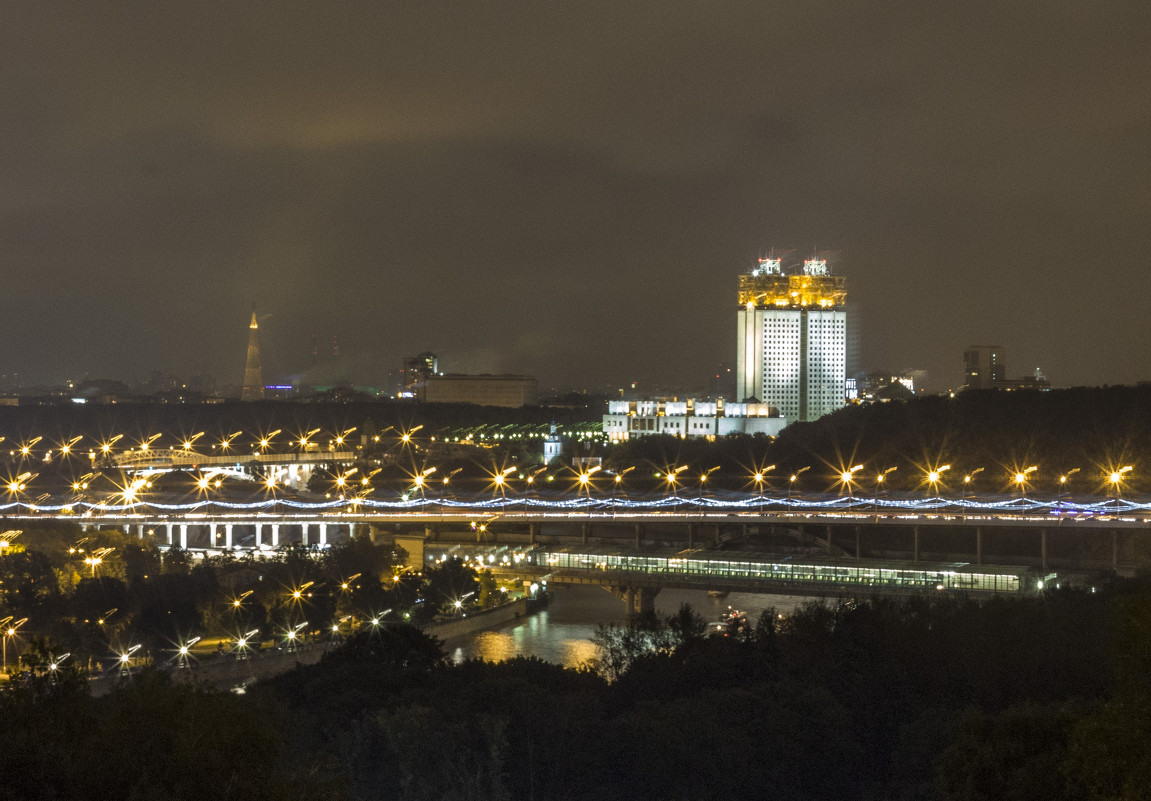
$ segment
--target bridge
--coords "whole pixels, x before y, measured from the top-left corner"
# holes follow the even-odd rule
[[[0,517],[20,526],[44,518],[73,521],[87,528],[115,526],[160,544],[204,551],[237,550],[264,551],[295,544],[321,548],[347,538],[358,525],[397,542],[422,563],[425,547],[440,542],[505,543],[527,545],[627,548],[636,553],[666,548],[715,550],[773,539],[847,564],[873,559],[916,565],[926,562],[982,565],[990,557],[1033,567],[1042,577],[1054,570],[1133,570],[1143,561],[1151,561],[1151,500],[1127,498],[1038,498],[1015,496],[957,498],[901,496],[878,498],[809,494],[790,497],[742,493],[608,497],[556,493],[530,496],[418,497],[393,501],[360,497],[313,502],[272,497],[246,503],[207,499],[187,503],[70,501],[39,504],[16,502],[0,505]],[[1022,553],[1005,553],[1003,543],[1009,538]],[[1062,555],[1055,563],[1049,557],[1052,543]]]
[[[224,473],[243,478],[271,479],[281,486],[287,486],[295,489],[306,485],[314,469],[351,465],[355,461],[356,453],[352,451],[305,451],[294,453],[277,453],[257,451],[249,454],[228,454],[210,455],[183,449],[141,449],[127,451],[109,458],[108,464],[132,474],[149,475],[177,470],[197,470],[213,473]]]

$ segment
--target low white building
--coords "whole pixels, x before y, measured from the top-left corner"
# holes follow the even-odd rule
[[[775,437],[786,424],[786,419],[780,416],[778,408],[767,403],[727,403],[721,399],[717,401],[686,400],[672,400],[608,401],[608,414],[603,415],[603,431],[611,441],[623,441],[635,437],[663,434],[681,437],[705,437],[710,439],[733,434],[764,434]]]

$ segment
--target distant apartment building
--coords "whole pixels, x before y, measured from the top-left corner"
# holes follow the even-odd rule
[[[737,403],[686,399],[681,401],[675,400],[608,401],[608,413],[603,416],[603,431],[610,441],[625,441],[632,438],[663,434],[684,438],[704,437],[709,439],[734,434],[761,434],[776,436],[786,423],[776,407],[766,403]]]
[[[1007,378],[1005,353],[1002,347],[997,345],[972,345],[964,351],[964,385],[966,389],[1003,389],[1007,390],[1024,389],[1049,390],[1052,386],[1039,368],[1035,369],[1034,374],[1015,379]]]
[[[1002,347],[997,345],[973,345],[968,347],[964,353],[965,384],[968,389],[989,389],[1006,380],[1005,356]]]

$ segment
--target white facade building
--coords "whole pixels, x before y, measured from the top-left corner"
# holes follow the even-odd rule
[[[813,420],[841,408],[845,400],[846,356],[846,314],[843,307],[846,296],[844,277],[831,275],[824,260],[806,260],[800,274],[785,275],[779,259],[761,259],[757,268],[749,275],[741,276],[737,322],[737,400],[755,399],[776,406],[787,420]]]
[[[702,437],[711,438],[733,434],[756,434],[777,435],[787,421],[779,415],[779,410],[769,404],[729,403],[689,399],[684,401],[643,400],[639,401],[608,401],[608,414],[603,415],[603,431],[611,441],[622,441],[637,437],[664,434],[680,437]]]

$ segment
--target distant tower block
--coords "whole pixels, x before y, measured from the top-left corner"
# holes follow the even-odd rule
[[[253,309],[250,325],[250,333],[247,354],[243,388],[241,395],[241,401],[252,401],[264,399],[265,393],[262,372],[258,334],[258,323],[256,313]]]

